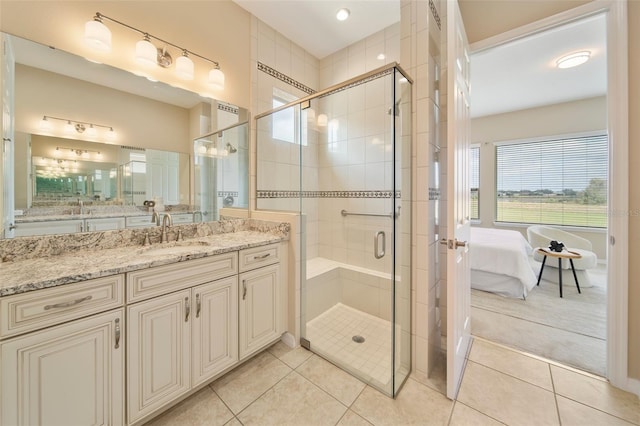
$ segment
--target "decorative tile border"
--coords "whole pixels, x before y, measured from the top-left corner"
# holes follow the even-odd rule
[[[218,102],[217,107],[218,110],[228,112],[237,115],[239,114],[239,108],[235,107],[231,105],[219,103]]]
[[[429,200],[439,200],[440,198],[440,189],[438,188],[431,188],[431,187],[427,190],[429,190]]]
[[[238,197],[239,193],[236,191],[218,191],[217,196],[220,197],[232,196],[233,197]]]
[[[380,72],[354,82],[345,86],[340,87],[323,94],[320,98],[325,97],[342,91],[347,90],[352,88],[369,82],[392,73],[394,72],[394,68],[388,68]]]
[[[146,191],[125,191],[127,190],[123,191],[123,194],[128,195],[146,195]]]
[[[310,95],[316,93],[315,90],[280,72],[275,69],[268,66],[260,62],[257,62],[257,66],[258,70],[263,72],[298,89]]]
[[[145,151],[145,148],[131,146],[127,146],[121,145],[120,148],[123,149],[138,151]]]
[[[434,0],[429,0],[429,6],[435,21],[437,25],[439,30],[441,30],[441,20],[438,13],[437,9],[433,1]]]
[[[392,198],[394,191],[363,190],[365,191],[290,191],[268,190],[257,190],[257,199],[266,198],[349,198]],[[395,194],[396,198],[401,198],[401,191],[396,191]]]

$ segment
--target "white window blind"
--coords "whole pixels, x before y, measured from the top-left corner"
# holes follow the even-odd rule
[[[596,136],[563,138],[559,139],[507,144],[496,146],[497,222],[547,224],[604,228],[607,224],[608,138],[606,134]]]
[[[479,205],[480,201],[479,196],[480,170],[480,147],[475,146],[470,148],[469,166],[470,178],[470,192],[471,190],[470,199],[470,215],[471,219],[479,220]]]

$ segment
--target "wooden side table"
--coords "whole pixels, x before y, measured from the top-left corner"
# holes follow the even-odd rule
[[[563,250],[562,252],[555,252],[548,249],[542,248],[535,248],[536,251],[544,256],[538,278],[537,285],[539,286],[545,264],[548,256],[551,257],[558,258],[559,282],[559,287],[560,297],[563,298],[562,267],[562,259],[569,259],[569,260],[573,274],[578,292],[581,294],[581,292],[573,262],[573,259],[580,259],[582,256],[578,253],[567,250]]]

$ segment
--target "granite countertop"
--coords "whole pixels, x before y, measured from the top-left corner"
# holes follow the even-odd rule
[[[72,251],[58,256],[13,261],[0,263],[0,297],[102,277],[163,265],[216,255],[223,253],[280,242],[287,238],[271,233],[246,230],[236,232],[226,233],[165,243],[158,243],[147,246],[130,246],[109,249]]]

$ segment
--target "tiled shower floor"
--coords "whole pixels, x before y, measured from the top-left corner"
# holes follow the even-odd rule
[[[362,379],[378,387],[387,388],[391,379],[391,339],[391,326],[390,322],[352,308],[343,304],[339,303],[307,323],[306,336],[311,343],[311,350],[321,355]],[[351,338],[356,335],[366,338],[363,343],[357,343]]]

